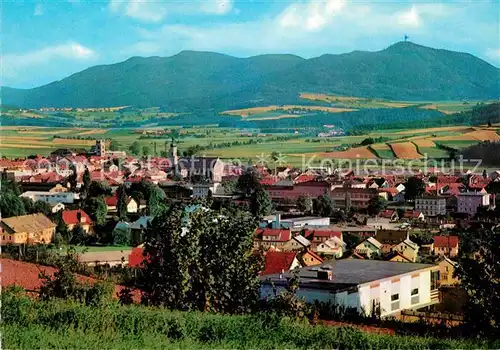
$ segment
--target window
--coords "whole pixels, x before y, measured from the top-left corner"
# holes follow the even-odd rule
[[[419,293],[418,288],[414,288],[413,290],[412,288],[411,295],[414,296],[412,295],[417,295]]]
[[[391,302],[398,301],[399,299],[399,294],[395,294],[391,295]]]
[[[440,283],[440,272],[438,271],[431,271],[431,290],[439,289],[438,288]]]

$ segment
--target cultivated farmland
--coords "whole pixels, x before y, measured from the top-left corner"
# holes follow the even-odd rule
[[[411,142],[403,142],[399,143],[394,143],[390,144],[391,147],[394,153],[397,157],[397,158],[404,159],[418,159],[422,158],[422,156],[417,150],[416,145]]]

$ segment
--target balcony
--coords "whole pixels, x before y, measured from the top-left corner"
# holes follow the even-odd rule
[[[440,291],[436,289],[430,291],[430,296],[431,302],[436,303],[440,302]]]

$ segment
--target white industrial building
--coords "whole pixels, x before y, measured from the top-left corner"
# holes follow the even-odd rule
[[[439,267],[435,265],[368,260],[348,259],[341,260],[330,260],[320,265],[302,268],[297,270],[300,280],[298,296],[304,298],[308,302],[332,302],[336,305],[355,309],[359,312],[368,315],[372,312],[372,305],[380,306],[381,317],[394,315],[405,309],[417,309],[434,304],[439,302]],[[262,276],[261,291],[261,299],[273,298],[273,284],[279,292],[284,290],[292,273],[288,271],[278,274]]]

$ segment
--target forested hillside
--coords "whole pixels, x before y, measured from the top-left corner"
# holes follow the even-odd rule
[[[3,103],[31,108],[46,107],[98,107],[121,106],[147,107],[158,106],[171,112],[209,110],[219,111],[270,104],[283,104],[298,103],[300,92],[319,92],[364,97],[373,97],[400,100],[437,100],[492,99],[498,98],[500,76],[499,69],[474,56],[468,54],[430,48],[407,42],[401,42],[379,52],[363,52],[359,51],[337,55],[325,55],[307,60],[293,55],[265,55],[246,58],[237,58],[216,53],[185,51],[170,57],[135,57],[117,64],[96,66],[44,86],[26,90],[2,88]]]

